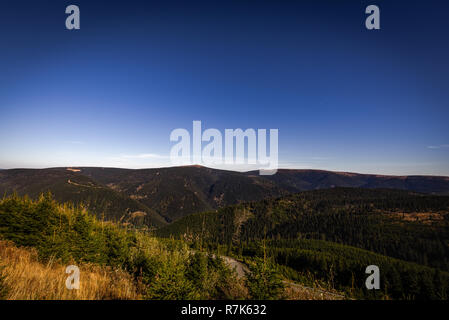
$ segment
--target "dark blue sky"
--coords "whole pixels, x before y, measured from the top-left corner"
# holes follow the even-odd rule
[[[447,1],[242,1],[41,1],[3,0],[0,4],[0,168],[22,167],[85,166],[151,167],[169,165],[170,133],[175,128],[192,129],[192,120],[201,120],[204,128],[278,128],[280,167],[311,168],[376,173],[449,175],[449,26]],[[365,7],[370,4],[379,5],[381,12],[381,30],[369,31],[365,29]],[[77,4],[81,12],[81,29],[73,32],[65,29],[65,6]]]

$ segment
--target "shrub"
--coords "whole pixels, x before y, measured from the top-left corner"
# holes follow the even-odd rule
[[[252,298],[257,300],[272,299],[276,299],[280,298],[284,290],[284,285],[281,278],[279,274],[272,264],[268,262],[265,262],[261,259],[255,259],[255,261],[251,264],[249,266],[250,271],[247,276],[247,284],[249,292]]]
[[[200,294],[195,287],[194,283],[186,277],[186,273],[185,266],[175,260],[167,260],[162,263],[161,267],[156,274],[152,282],[149,283],[145,298],[147,299],[168,300],[188,300],[200,298]]]

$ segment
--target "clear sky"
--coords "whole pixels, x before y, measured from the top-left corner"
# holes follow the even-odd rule
[[[0,6],[0,168],[72,166],[108,166],[138,168],[170,165],[168,155],[173,144],[169,140],[170,132],[177,127],[192,130],[192,120],[201,120],[204,128],[254,128],[279,129],[279,167],[322,169],[387,174],[420,174],[449,175],[449,40],[449,1],[349,1],[165,1],[43,1],[1,0]],[[381,11],[381,30],[369,31],[365,29],[365,7],[370,4],[378,4]],[[81,12],[81,30],[65,30],[65,6],[77,4]]]

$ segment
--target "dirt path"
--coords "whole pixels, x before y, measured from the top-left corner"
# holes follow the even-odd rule
[[[221,257],[224,261],[230,268],[235,270],[239,278],[244,278],[249,271],[248,267],[244,264],[230,257],[225,256],[221,256]]]

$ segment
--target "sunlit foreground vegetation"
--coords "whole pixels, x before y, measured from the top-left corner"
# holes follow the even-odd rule
[[[298,290],[286,289],[283,281],[275,269],[269,262],[261,260],[249,264],[251,273],[246,277],[238,276],[220,257],[189,248],[185,242],[168,239],[158,239],[149,235],[145,232],[111,223],[99,221],[82,208],[67,204],[61,205],[55,202],[50,195],[43,195],[36,202],[26,197],[11,196],[0,201],[0,294],[2,299],[246,299],[250,298],[263,299],[293,298],[310,299],[323,297],[307,290]],[[72,264],[78,265],[80,272],[80,290],[68,290],[65,285],[66,278],[65,267]]]
[[[123,271],[91,264],[83,264],[79,266],[82,271],[83,280],[79,290],[68,290],[65,285],[67,277],[65,273],[66,266],[52,260],[50,260],[45,263],[39,261],[36,249],[17,248],[13,243],[5,241],[0,241],[0,255],[2,278],[2,286],[1,297],[15,300],[34,299],[44,300],[77,299],[89,300],[104,299],[134,299],[138,297],[137,293],[137,289],[129,274]]]

